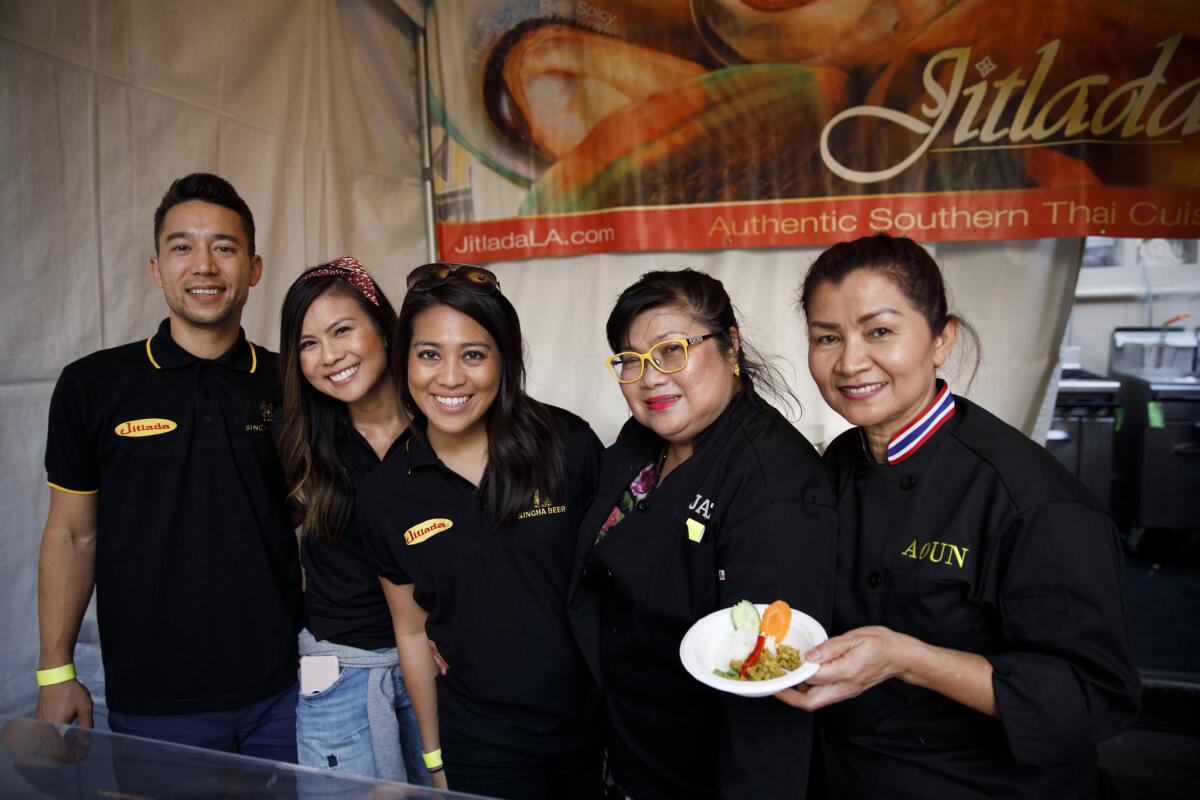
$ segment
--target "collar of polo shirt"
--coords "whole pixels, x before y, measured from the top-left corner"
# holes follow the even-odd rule
[[[419,467],[432,466],[439,463],[439,458],[429,442],[426,430],[428,421],[424,419],[413,420],[401,436],[404,442],[404,447],[411,454],[410,467]]]
[[[162,321],[157,332],[147,339],[145,344],[147,358],[155,369],[176,369],[185,367],[202,360],[179,346],[170,336],[170,321],[168,317]],[[244,330],[239,328],[238,339],[226,352],[211,361],[237,370],[252,373],[256,372],[258,359],[256,348],[245,336]]]

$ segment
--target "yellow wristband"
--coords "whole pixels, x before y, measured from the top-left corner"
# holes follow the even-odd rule
[[[60,683],[75,679],[76,675],[75,665],[72,662],[56,668],[36,671],[36,677],[38,685],[42,687]]]
[[[443,766],[442,751],[440,748],[430,752],[423,753],[423,761],[428,770],[435,770]]]

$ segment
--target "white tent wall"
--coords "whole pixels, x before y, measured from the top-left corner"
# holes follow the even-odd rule
[[[161,2],[154,0],[5,0],[0,6],[0,236],[6,247],[0,308],[0,468],[7,477],[0,501],[0,711],[30,712],[37,652],[36,607],[37,554],[48,501],[43,465],[47,405],[60,368],[86,353],[148,336],[165,314],[162,296],[149,274],[153,210],[172,179],[195,170],[212,171],[230,178],[254,211],[266,270],[246,309],[243,322],[250,338],[275,347],[280,299],[301,268],[350,251],[376,268],[386,289],[398,296],[405,265],[422,262],[425,254],[414,26],[392,0],[221,0]]]
[[[254,209],[267,274],[252,294],[243,322],[250,337],[275,349],[278,304],[299,269],[349,251],[368,264],[397,303],[407,269],[426,260],[413,27],[399,7],[419,8],[419,3],[382,0],[209,0],[205,3],[146,0],[8,0],[0,5],[0,240],[8,244],[0,300],[0,466],[7,478],[0,502],[0,712],[31,714],[37,646],[36,607],[37,552],[48,499],[42,464],[48,399],[61,366],[91,351],[147,336],[164,314],[161,295],[149,275],[152,211],[171,179],[196,169],[228,176]],[[531,394],[582,414],[609,443],[628,416],[618,389],[603,369],[605,318],[619,291],[648,269],[692,266],[722,278],[741,312],[745,336],[763,352],[775,355],[804,408],[797,426],[816,442],[831,440],[846,424],[825,408],[807,373],[802,321],[793,306],[796,288],[818,250],[618,254],[491,265],[522,317],[529,353]],[[984,364],[968,394],[1028,433],[1033,429],[1069,311],[1081,246],[1075,239],[940,245],[934,250],[945,268],[957,309],[979,329]],[[969,371],[950,368],[951,385],[964,390]]]
[[[611,442],[628,415],[618,388],[601,364],[609,349],[603,332],[607,315],[621,290],[647,270],[694,267],[722,279],[739,311],[746,339],[778,365],[803,406],[797,425],[808,438],[821,446],[849,426],[823,403],[806,367],[807,349],[803,321],[795,307],[799,284],[820,249],[794,249],[610,255],[491,264],[518,311],[530,352],[529,391],[539,398],[570,408],[589,420],[603,441]],[[1079,238],[944,244],[929,246],[943,268],[952,297],[952,307],[978,330],[983,361],[973,383],[971,349],[963,336],[945,373],[952,386],[1027,433],[1034,433],[1045,391],[1056,366],[1058,349],[1071,306],[1082,244]]]

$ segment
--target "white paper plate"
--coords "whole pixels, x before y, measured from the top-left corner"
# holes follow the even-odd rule
[[[804,662],[799,668],[774,679],[763,681],[739,681],[714,675],[713,669],[728,670],[729,662],[719,663],[722,642],[732,632],[731,607],[710,614],[696,622],[685,635],[680,646],[680,659],[685,668],[696,680],[715,689],[746,697],[766,697],[805,681],[819,670],[819,664]],[[782,643],[796,648],[801,655],[829,637],[823,627],[811,616],[793,609],[789,630]],[[755,604],[760,614],[765,611],[767,604]]]

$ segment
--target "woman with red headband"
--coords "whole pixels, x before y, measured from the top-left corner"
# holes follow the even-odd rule
[[[392,306],[362,264],[347,256],[302,272],[285,296],[281,317],[280,368],[283,390],[283,421],[279,447],[291,493],[303,509],[301,559],[305,573],[306,628],[300,632],[301,690],[297,712],[298,756],[302,765],[377,778],[428,785],[430,780],[421,758],[419,733],[397,660],[390,612],[375,569],[364,554],[363,536],[353,517],[356,487],[383,464],[407,424],[389,367],[387,342],[397,318]]]

